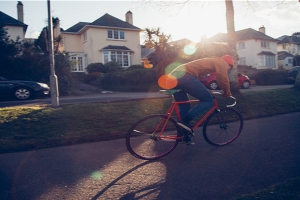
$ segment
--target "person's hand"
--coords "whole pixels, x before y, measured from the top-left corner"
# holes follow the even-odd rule
[[[229,93],[230,94],[223,93],[223,95],[222,93],[223,97],[228,98],[230,98],[231,94]]]

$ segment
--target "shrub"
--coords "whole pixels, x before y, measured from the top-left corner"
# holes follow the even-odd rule
[[[85,74],[84,81],[86,83],[90,83],[96,80],[101,77],[101,73],[99,72],[93,72],[91,73],[90,73],[86,75]]]
[[[96,72],[100,72],[104,73],[103,71],[104,65],[101,63],[92,63],[90,64],[86,67],[87,71],[89,74],[92,73]]]
[[[132,65],[125,70],[134,70],[139,69],[143,69],[145,68],[141,65]]]
[[[103,73],[103,74],[116,72],[118,71],[122,71],[123,68],[119,66],[120,65],[116,62],[112,61],[110,62],[109,62],[104,65],[102,64],[104,63],[92,63],[88,65],[86,69],[87,69],[88,73],[92,73],[97,72]]]
[[[110,73],[122,71],[124,68],[120,66],[119,65],[117,62],[116,62],[113,61],[109,62],[104,65],[104,67],[106,71],[107,72],[101,72],[104,73]]]
[[[103,89],[109,90],[130,91],[149,91],[150,88],[157,86],[157,80],[155,72],[155,70],[151,69],[147,69],[141,68],[143,69],[138,69],[126,71],[118,73],[111,73],[105,74],[101,82]]]
[[[250,77],[252,79],[256,80],[256,84],[259,85],[277,85],[284,84],[287,76],[287,71],[285,70],[261,70],[263,71],[259,71],[255,74]]]

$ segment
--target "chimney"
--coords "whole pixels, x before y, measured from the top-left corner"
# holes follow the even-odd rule
[[[259,28],[259,32],[266,34],[265,33],[265,27],[263,26]]]
[[[24,16],[23,9],[23,5],[21,1],[18,1],[17,8],[17,12],[18,20],[24,23]]]
[[[126,22],[132,24],[133,24],[133,20],[132,13],[133,12],[129,11],[126,13]]]

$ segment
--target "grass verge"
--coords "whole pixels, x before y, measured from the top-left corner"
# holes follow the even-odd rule
[[[90,142],[120,138],[124,137],[127,131],[133,123],[142,117],[151,114],[160,114],[165,113],[171,102],[171,98],[158,98],[156,99],[148,99],[122,102],[100,103],[88,103],[62,106],[58,108],[42,107],[26,107],[4,108],[0,108],[0,152],[3,153],[36,149]],[[244,119],[250,119],[259,117],[263,117],[292,112],[300,111],[300,92],[292,88],[290,89],[281,89],[256,92],[243,93],[236,96],[238,104],[235,107],[242,115]],[[220,107],[230,103],[229,100],[217,96]]]

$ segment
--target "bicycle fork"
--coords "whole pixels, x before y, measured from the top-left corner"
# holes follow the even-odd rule
[[[227,130],[228,128],[227,124],[225,123],[223,115],[222,116],[221,112],[219,108],[216,109],[217,114],[217,118],[220,125],[220,129],[222,129]]]

